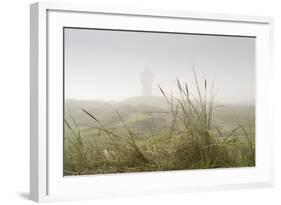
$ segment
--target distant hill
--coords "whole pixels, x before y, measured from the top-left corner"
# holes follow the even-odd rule
[[[120,106],[124,105],[139,106],[148,106],[162,108],[167,108],[167,102],[166,102],[164,97],[160,96],[135,96],[137,97],[132,97],[125,100],[119,102],[118,105]]]
[[[122,101],[118,102],[108,102],[89,100],[65,100],[65,119],[72,122],[71,117],[75,120],[78,125],[84,127],[94,126],[98,124],[83,112],[82,109],[86,110],[92,114],[104,124],[111,125],[118,124],[120,121],[120,119],[116,112],[117,110],[124,119],[128,119],[135,118],[141,114],[149,115],[149,113],[154,112],[162,112],[167,110],[167,103],[163,97],[155,96],[140,96],[136,97],[132,97]]]
[[[74,125],[71,118],[73,118],[78,126],[83,129],[89,129],[92,127],[98,126],[98,123],[81,110],[84,109],[95,116],[102,124],[108,128],[118,128],[122,127],[122,123],[117,113],[117,110],[129,127],[141,135],[144,135],[148,133],[167,129],[169,126],[169,121],[171,116],[166,112],[169,111],[167,103],[163,97],[159,96],[135,96],[122,101],[116,102],[108,102],[89,100],[65,100],[65,118],[73,127]],[[251,105],[233,104],[225,104],[215,109],[213,119],[214,124],[224,130],[230,130],[237,126],[240,123],[247,123],[255,121],[255,106]]]

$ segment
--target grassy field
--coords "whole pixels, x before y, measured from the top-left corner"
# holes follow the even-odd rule
[[[134,97],[121,102],[106,102],[65,100],[64,147],[64,175],[81,175],[138,172],[217,168],[240,167],[246,167],[255,166],[255,105],[224,104],[215,103],[214,98],[213,85],[209,86],[206,80],[199,83],[195,74],[195,93],[190,93],[189,88],[185,82],[176,81],[177,94],[169,94],[159,86],[162,96]]]

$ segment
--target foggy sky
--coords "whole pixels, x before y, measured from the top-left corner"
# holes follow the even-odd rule
[[[88,99],[110,101],[116,101],[123,100],[129,97],[141,95],[140,73],[147,69],[154,73],[153,95],[161,95],[158,88],[158,84],[166,90],[169,91],[175,90],[175,82],[177,77],[182,81],[187,82],[190,86],[194,85],[194,81],[192,69],[193,62],[199,79],[202,80],[205,78],[210,82],[214,81],[215,89],[217,92],[215,101],[226,102],[249,102],[253,103],[255,96],[255,38],[241,37],[233,37],[198,35],[139,32],[75,29],[65,29],[65,95],[66,99]]]

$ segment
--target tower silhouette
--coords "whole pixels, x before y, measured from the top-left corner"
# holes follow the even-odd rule
[[[144,71],[140,73],[140,78],[142,86],[142,95],[145,96],[152,96],[152,87],[154,79],[154,75],[151,71],[147,70]]]

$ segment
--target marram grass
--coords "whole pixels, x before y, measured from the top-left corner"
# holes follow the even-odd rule
[[[114,173],[179,170],[216,168],[241,167],[255,166],[255,136],[249,130],[246,125],[239,124],[227,134],[214,125],[214,120],[213,116],[214,110],[219,108],[214,105],[214,101],[213,84],[209,87],[208,81],[204,80],[201,88],[195,72],[194,73],[194,79],[196,90],[195,95],[190,92],[189,86],[178,79],[176,81],[177,91],[177,95],[169,94],[159,85],[159,89],[163,96],[167,104],[169,109],[166,113],[168,119],[170,119],[170,125],[164,134],[153,134],[143,137],[139,137],[137,133],[128,126],[125,120],[117,109],[112,108],[112,111],[117,115],[122,126],[123,132],[117,132],[112,128],[104,126],[95,115],[82,108],[83,113],[95,122],[98,126],[94,127],[97,134],[90,137],[86,138],[81,135],[81,131],[75,120],[71,117],[71,122],[65,120],[64,133],[64,175],[82,175]]]

